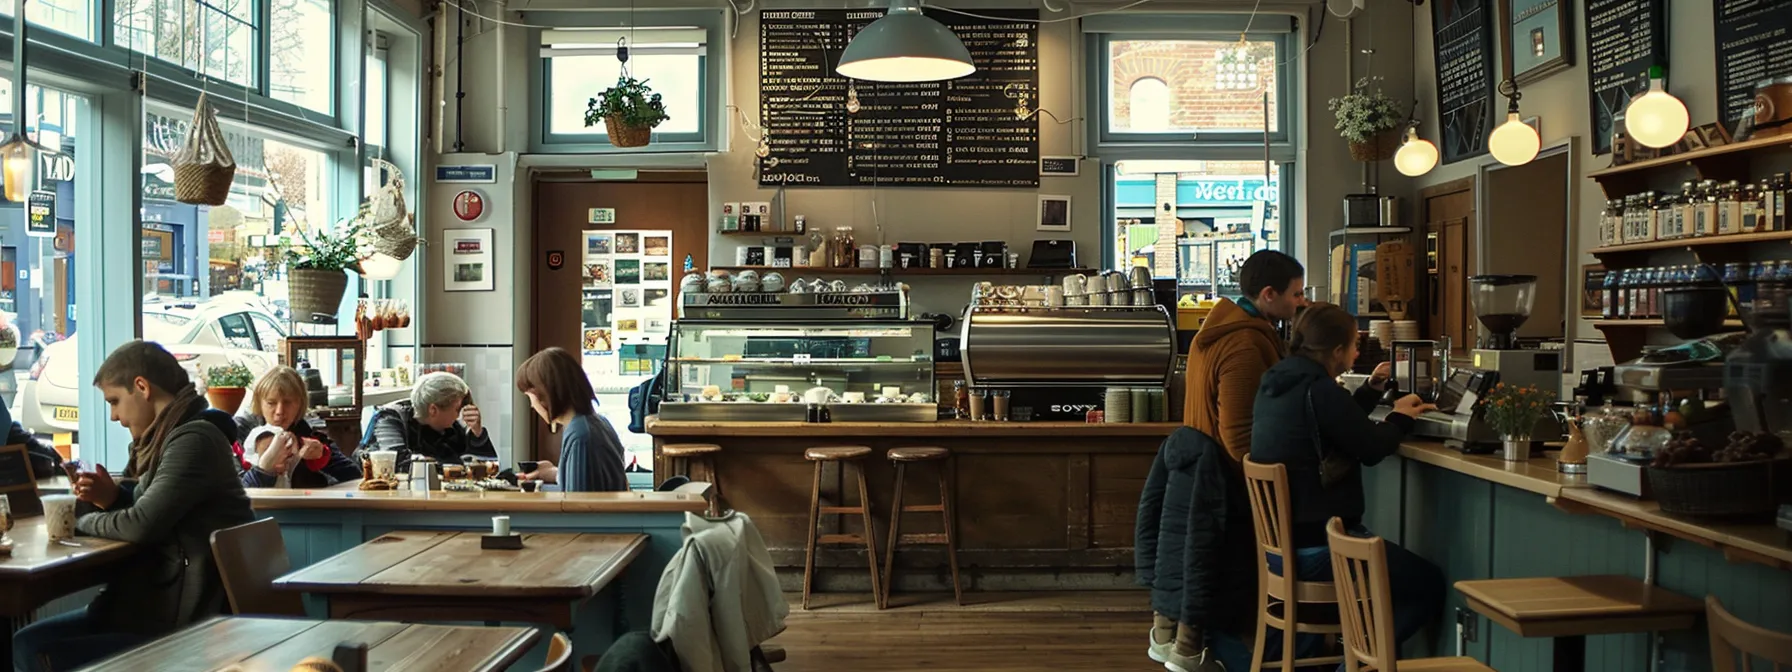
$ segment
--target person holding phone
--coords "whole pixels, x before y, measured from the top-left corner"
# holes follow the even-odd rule
[[[629,489],[625,472],[624,451],[619,437],[609,422],[596,413],[595,393],[577,357],[559,347],[550,347],[530,357],[520,366],[516,375],[516,387],[530,400],[531,406],[552,431],[560,433],[562,439],[561,466],[545,460],[537,461],[534,468],[518,478],[559,484],[562,490],[570,492],[625,491]]]
[[[451,373],[437,371],[419,377],[408,400],[401,400],[379,408],[370,424],[362,441],[361,452],[392,450],[398,453],[396,467],[399,472],[407,472],[412,455],[428,456],[443,465],[461,465],[463,456],[495,461],[496,450],[484,427],[479,409],[471,401],[469,388],[462,379]]]
[[[1413,426],[1415,417],[1436,407],[1411,394],[1399,398],[1383,422],[1369,418],[1390,378],[1391,366],[1383,361],[1367,383],[1353,395],[1334,380],[1351,369],[1358,355],[1357,319],[1335,304],[1314,304],[1295,319],[1290,344],[1291,355],[1264,373],[1255,403],[1250,460],[1265,464],[1283,464],[1287,468],[1297,575],[1304,580],[1331,581],[1332,573],[1325,525],[1333,517],[1341,518],[1352,533],[1368,536],[1362,522],[1366,504],[1360,472],[1394,454]],[[1387,546],[1395,631],[1401,641],[1417,633],[1429,619],[1441,613],[1445,589],[1443,573],[1430,562],[1390,541]],[[1271,572],[1281,572],[1275,558],[1271,560]]]
[[[330,439],[321,420],[308,412],[308,397],[303,379],[296,370],[285,366],[276,366],[266,372],[250,391],[250,398],[236,417],[237,429],[244,439],[245,458],[251,463],[241,476],[245,486],[257,488],[268,487],[318,488],[362,478],[361,467],[337,448]],[[281,431],[266,432],[265,447],[257,445],[256,431],[264,426]],[[278,485],[284,478],[286,485]]]
[[[115,480],[102,464],[71,470],[72,490],[78,500],[76,528],[78,533],[134,543],[138,553],[130,562],[120,563],[103,591],[86,607],[35,622],[15,634],[12,665],[18,670],[73,669],[226,611],[226,596],[209,546],[212,532],[253,521],[254,516],[240,480],[229,438],[203,417],[208,406],[173,355],[155,343],[134,340],[117,348],[101,365],[93,381],[111,409],[111,419],[127,429],[131,437],[130,456],[121,479]]]

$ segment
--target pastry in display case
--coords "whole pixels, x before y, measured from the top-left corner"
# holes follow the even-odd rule
[[[825,417],[835,422],[931,422],[939,417],[934,392],[934,324],[930,321],[852,318],[803,320],[763,319],[684,319],[674,323],[668,360],[675,385],[659,409],[662,420],[801,422],[817,416],[811,410],[826,409]]]

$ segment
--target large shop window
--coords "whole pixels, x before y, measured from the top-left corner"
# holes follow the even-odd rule
[[[94,40],[94,23],[92,19],[93,8],[96,3],[92,0],[34,0],[27,4],[27,16],[31,25],[47,28],[90,41]],[[0,3],[0,16],[11,17],[14,9],[12,2]]]
[[[256,0],[117,0],[115,6],[115,39],[119,46],[181,66],[210,77],[248,87],[258,86],[257,43],[260,39]]]
[[[653,140],[656,146],[685,145],[677,149],[713,148],[716,119],[712,106],[717,97],[719,71],[716,66],[711,29],[697,26],[624,29],[549,29],[540,32],[540,55],[538,73],[542,117],[537,123],[537,147],[548,151],[579,151],[581,147],[601,151],[610,147],[604,120],[586,126],[587,108],[595,94],[615,84],[623,69],[617,58],[617,40],[626,39],[630,42],[628,69],[633,78],[644,81],[662,97],[669,118],[654,129]]]
[[[26,91],[28,134],[56,152],[37,154],[31,179],[36,183],[25,204],[0,201],[0,323],[0,393],[10,404],[10,410],[21,425],[57,444],[69,445],[69,440],[54,441],[54,435],[74,436],[80,423],[78,397],[93,373],[80,370],[75,342],[80,315],[74,296],[76,285],[98,275],[92,272],[79,273],[75,261],[77,199],[85,197],[77,186],[92,189],[96,180],[77,172],[77,151],[85,154],[98,148],[81,147],[77,117],[88,115],[90,102],[82,97],[28,84]],[[12,81],[0,78],[0,98],[12,100]],[[85,235],[93,235],[95,223],[87,222],[80,226]],[[14,124],[6,112],[4,126],[9,135]]]

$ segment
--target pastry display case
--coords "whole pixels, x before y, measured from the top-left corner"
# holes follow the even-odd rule
[[[664,420],[800,422],[818,421],[817,412],[834,422],[929,422],[939,417],[934,392],[934,323],[926,321],[852,318],[812,319],[682,319],[674,324],[668,361],[672,377],[659,413]]]

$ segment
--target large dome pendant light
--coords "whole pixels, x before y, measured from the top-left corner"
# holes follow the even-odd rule
[[[868,25],[856,34],[845,49],[836,68],[837,74],[854,79],[884,82],[921,82],[950,80],[970,75],[976,70],[968,50],[949,28],[923,15],[918,0],[891,0],[885,16]]]
[[[27,84],[25,74],[27,70],[25,54],[25,27],[28,22],[15,21],[12,57],[16,76],[12,90],[12,133],[0,147],[0,188],[8,202],[25,203],[31,191],[37,187],[32,173],[35,162],[34,152],[53,154],[58,152],[41,146],[25,133]],[[25,0],[14,0],[14,16],[25,16]]]
[[[1660,149],[1672,146],[1683,139],[1690,125],[1689,113],[1683,102],[1665,90],[1664,69],[1660,66],[1652,66],[1649,71],[1650,85],[1648,92],[1631,100],[1625,111],[1625,129],[1632,139],[1647,147]]]
[[[1540,149],[1540,138],[1536,130],[1521,120],[1519,106],[1521,95],[1515,82],[1509,79],[1499,84],[1499,93],[1509,99],[1507,121],[1493,130],[1488,139],[1488,149],[1495,159],[1506,165],[1517,166],[1527,164],[1536,157]]]
[[[1433,169],[1439,161],[1439,150],[1433,143],[1418,136],[1416,120],[1407,132],[1405,141],[1394,156],[1395,167],[1402,175],[1413,177],[1422,175]]]

